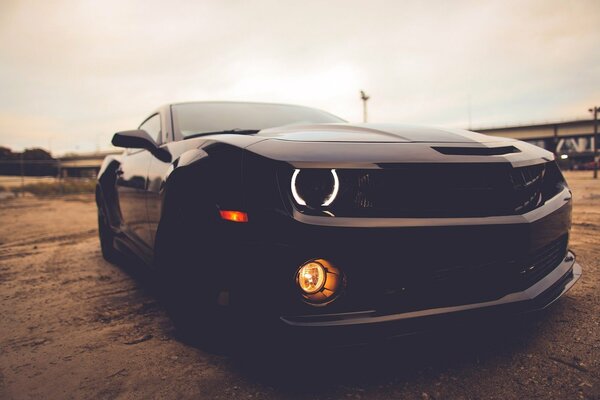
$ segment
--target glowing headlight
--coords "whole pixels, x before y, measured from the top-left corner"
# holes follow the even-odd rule
[[[339,191],[339,179],[335,169],[328,170],[314,169],[304,169],[306,170],[295,169],[291,181],[291,190],[293,197],[297,204],[315,209],[319,207],[327,207],[332,204],[336,198]]]
[[[302,266],[298,272],[298,283],[300,287],[305,293],[310,294],[316,293],[322,289],[324,285],[326,272],[322,265],[316,262],[311,262]]]
[[[296,282],[306,302],[317,306],[326,304],[334,300],[341,290],[344,284],[344,279],[339,269],[334,266],[329,262],[323,259],[316,259],[305,263],[296,271]]]

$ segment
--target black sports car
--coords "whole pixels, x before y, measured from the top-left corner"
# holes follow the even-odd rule
[[[392,336],[419,330],[432,322],[467,315],[518,313],[545,308],[569,289],[582,274],[568,245],[571,216],[571,193],[551,153],[527,143],[460,130],[381,124],[350,124],[326,112],[300,106],[230,102],[197,102],[165,105],[149,116],[136,130],[115,133],[112,144],[126,149],[122,155],[107,157],[100,171],[96,194],[102,255],[111,261],[124,252],[135,254],[158,273],[169,313],[179,327],[201,334],[216,333],[227,321],[245,321],[244,327],[279,328],[334,345],[345,337]]]

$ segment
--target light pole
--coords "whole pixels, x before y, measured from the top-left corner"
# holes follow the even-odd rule
[[[599,162],[598,151],[598,114],[600,111],[600,107],[595,106],[589,109],[589,112],[593,113],[594,117],[594,137],[593,135],[594,141],[594,172],[593,176],[596,180],[598,176],[598,166]]]
[[[20,156],[20,163],[21,183],[21,197],[24,197],[24,155],[25,149],[23,149]]]
[[[367,101],[371,98],[365,92],[361,90],[360,92],[361,96],[361,100],[363,101],[363,122],[366,123],[368,119],[367,116]]]

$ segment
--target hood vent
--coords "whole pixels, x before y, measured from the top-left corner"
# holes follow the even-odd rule
[[[502,155],[521,152],[519,149],[513,146],[507,146],[491,148],[483,147],[439,147],[431,147],[435,150],[443,154],[448,155],[455,155],[478,156],[485,156]]]

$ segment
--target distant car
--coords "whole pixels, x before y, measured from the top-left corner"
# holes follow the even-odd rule
[[[416,331],[456,316],[512,314],[545,308],[567,291],[581,276],[581,268],[568,248],[572,201],[571,193],[550,152],[520,141],[489,136],[462,130],[386,124],[350,124],[328,113],[305,107],[275,104],[227,102],[200,102],[163,105],[134,130],[115,133],[112,144],[126,149],[121,156],[107,156],[100,171],[96,193],[101,249],[105,258],[112,260],[123,252],[133,253],[159,274],[169,313],[179,328],[198,335],[219,336],[227,322],[235,321],[246,331],[268,332],[272,327],[300,333],[304,342],[334,344]]]

